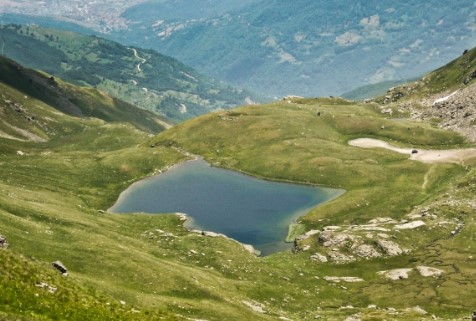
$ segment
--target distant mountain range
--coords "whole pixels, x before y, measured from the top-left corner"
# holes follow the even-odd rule
[[[128,22],[128,29],[114,32],[110,35],[122,41],[156,49],[173,56],[205,73],[227,81],[235,85],[258,89],[271,96],[294,94],[308,96],[337,95],[363,85],[392,80],[414,78],[460,55],[466,47],[473,47],[476,43],[476,8],[471,1],[460,0],[444,3],[438,0],[397,2],[388,0],[352,1],[333,1],[297,0],[293,1],[264,0],[251,2],[248,6],[216,16],[199,19],[195,17],[181,16],[183,2],[177,1],[145,2],[129,9],[121,15]],[[173,3],[177,15],[169,17],[162,8]]]
[[[278,97],[290,94],[308,96],[339,95],[364,85],[415,78],[457,57],[466,49],[476,45],[476,7],[472,1],[456,0],[450,3],[438,0],[397,2],[386,0],[355,1],[351,2],[340,0],[329,2],[310,0],[283,1],[275,0],[218,1],[212,0],[187,1],[181,0],[162,0],[136,1],[111,0],[107,2],[115,9],[108,13],[101,4],[70,0],[62,2],[61,8],[54,9],[53,1],[44,1],[42,11],[27,5],[19,6],[20,1],[13,0],[0,6],[5,11],[2,20],[33,21],[44,24],[59,24],[54,21],[40,21],[43,16],[51,16],[65,22],[74,22],[126,44],[155,49],[180,60],[203,73],[241,87],[250,88],[268,97]],[[37,17],[10,16],[6,13],[33,15]]]
[[[249,93],[223,84],[204,76],[193,69],[172,58],[160,54],[155,51],[123,46],[117,43],[94,36],[86,36],[81,34],[33,26],[6,25],[0,27],[0,54],[11,58],[26,66],[45,71],[52,75],[78,85],[95,87],[135,105],[155,112],[174,122],[181,121],[217,109],[225,109],[244,104],[252,99]]]

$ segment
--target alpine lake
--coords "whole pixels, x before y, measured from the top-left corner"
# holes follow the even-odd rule
[[[108,210],[115,213],[186,213],[188,217],[185,226],[190,229],[215,232],[223,234],[242,243],[251,245],[263,255],[268,255],[276,252],[290,250],[293,244],[285,242],[289,225],[318,205],[341,195],[343,190],[315,186],[294,184],[264,180],[233,171],[211,166],[203,160],[199,159],[178,164],[166,172],[135,183],[122,193],[114,206]]]

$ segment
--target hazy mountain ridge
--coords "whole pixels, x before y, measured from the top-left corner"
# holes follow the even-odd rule
[[[0,38],[2,53],[28,66],[44,70],[51,74],[77,84],[96,87],[140,107],[159,113],[174,121],[178,121],[196,116],[215,109],[228,108],[243,104],[252,99],[248,93],[225,85],[204,76],[174,59],[160,54],[154,51],[128,47],[101,38],[34,26],[24,26],[9,25],[0,27]]]
[[[158,24],[135,20],[141,16],[136,13],[129,29],[113,34],[123,41],[132,41],[146,47],[152,47],[174,56],[206,73],[238,85],[257,88],[269,95],[297,94],[306,96],[335,95],[369,83],[391,80],[412,78],[436,67],[460,54],[466,46],[472,47],[474,43],[475,23],[474,19],[475,7],[466,1],[458,1],[448,5],[441,5],[440,1],[395,3],[388,1],[371,1],[349,3],[345,1],[327,3],[305,0],[289,2],[267,0],[257,2],[245,8],[205,20],[174,19],[170,21],[156,17],[162,23]],[[122,15],[128,20],[128,10]]]
[[[368,84],[416,78],[458,56],[464,49],[473,47],[476,30],[476,6],[469,1],[459,0],[445,5],[436,0],[424,2],[414,0],[397,3],[389,1],[361,1],[350,3],[343,0],[330,3],[302,0],[287,2],[272,0],[250,0],[243,2],[232,0],[220,2],[205,0],[191,2],[171,0],[141,1],[125,2],[121,0],[110,0],[111,5],[117,7],[109,16],[121,20],[120,27],[103,27],[104,8],[92,2],[81,5],[75,1],[63,2],[64,12],[51,10],[53,1],[45,1],[49,11],[35,11],[29,6],[16,6],[16,10],[5,8],[7,20],[34,21],[44,25],[58,24],[40,18],[46,15],[87,26],[93,30],[105,32],[106,36],[131,45],[155,49],[178,59],[206,74],[244,88],[251,88],[264,96],[275,97],[293,94],[311,97],[341,94]],[[30,14],[39,18],[11,17],[7,12]],[[96,8],[87,11],[92,19],[81,19],[86,13],[79,9],[82,5]],[[77,29],[72,24],[66,28]]]

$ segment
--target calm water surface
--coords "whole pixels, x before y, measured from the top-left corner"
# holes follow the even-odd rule
[[[259,179],[228,170],[212,167],[202,160],[196,160],[183,163],[164,173],[134,184],[122,194],[118,201],[109,211],[119,213],[141,212],[150,213],[160,213],[183,212],[193,218],[186,226],[190,228],[222,233],[245,244],[251,244],[265,255],[278,251],[288,249],[292,246],[284,242],[289,224],[293,222],[299,216],[303,215],[318,204],[340,195],[344,191],[319,187],[273,182]]]

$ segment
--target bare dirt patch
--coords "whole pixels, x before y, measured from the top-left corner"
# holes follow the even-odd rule
[[[465,161],[476,157],[476,148],[445,150],[418,150],[407,148],[400,148],[393,146],[386,142],[380,140],[368,138],[360,138],[349,141],[349,145],[364,148],[383,148],[397,152],[402,154],[406,154],[410,156],[410,159],[426,163],[451,163],[464,164]]]

